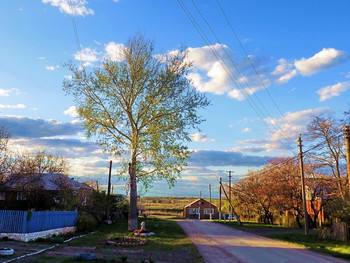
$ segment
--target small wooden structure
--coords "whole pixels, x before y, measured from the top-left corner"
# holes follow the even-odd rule
[[[218,219],[219,215],[218,210],[216,206],[207,201],[202,198],[200,198],[185,206],[184,209],[183,214],[184,212],[184,217],[188,219],[210,219],[210,215],[211,215],[211,219]]]

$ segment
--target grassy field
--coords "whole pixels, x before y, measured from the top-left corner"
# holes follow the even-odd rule
[[[127,229],[127,220],[121,220],[109,225],[101,225],[97,231],[82,237],[73,240],[67,243],[62,244],[55,248],[44,253],[15,261],[20,263],[29,262],[42,263],[46,262],[55,263],[82,262],[74,257],[75,254],[81,254],[92,253],[97,256],[96,262],[123,262],[121,259],[123,255],[127,257],[130,263],[142,262],[150,257],[156,261],[175,262],[186,262],[203,263],[202,259],[198,253],[194,245],[175,221],[171,220],[156,218],[146,218],[146,228],[157,234],[153,237],[147,237],[148,243],[142,246],[126,247],[119,247],[107,245],[105,241],[117,237],[128,237],[133,236]],[[33,246],[38,242],[32,242]]]
[[[144,212],[148,216],[157,216],[176,217],[178,218],[183,217],[183,207],[197,199],[198,198],[175,197],[142,197],[141,202],[140,200],[139,206]]]
[[[183,207],[198,199],[198,197],[192,197],[194,198],[188,197],[142,197],[139,203],[139,207],[143,209],[147,215],[160,216],[174,217],[181,218],[183,217]],[[219,199],[212,199],[212,203],[218,207]],[[210,199],[205,199],[208,200]]]

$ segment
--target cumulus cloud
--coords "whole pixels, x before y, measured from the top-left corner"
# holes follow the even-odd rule
[[[295,61],[295,66],[296,68],[300,73],[301,74],[306,76],[311,75],[317,73],[324,69],[328,68],[341,62],[343,62],[346,57],[346,56],[345,52],[341,51],[331,48],[324,48],[319,52],[312,57],[310,58],[303,58],[297,61]]]
[[[292,149],[296,147],[296,141],[299,134],[304,134],[307,130],[307,124],[316,116],[321,115],[330,111],[330,108],[316,108],[297,112],[287,113],[283,118],[275,119],[266,119],[265,121],[270,128],[267,139],[259,139],[241,140],[237,142],[241,144],[249,145],[247,146],[236,147],[231,150],[234,152],[246,152],[250,153],[267,152],[282,150],[283,151]]]
[[[109,42],[109,43],[105,45],[105,49],[106,55],[105,55],[109,60],[120,62],[124,60],[123,49],[125,48],[124,44],[121,44],[113,42]]]
[[[5,127],[7,127],[13,138],[20,138],[18,137],[27,138],[38,138],[55,136],[60,135],[75,135],[83,131],[82,124],[78,122],[74,123],[61,123],[54,120],[33,119],[25,117],[9,116],[7,117],[0,117],[0,123]]]
[[[244,128],[241,132],[243,133],[247,133],[251,132],[251,129],[247,127],[248,128]]]
[[[0,89],[0,96],[10,96],[10,94],[17,94],[15,95],[19,94],[19,90],[14,88],[10,89]]]
[[[237,152],[252,153],[256,153],[268,151],[268,148],[265,146],[246,146],[242,147],[236,147],[232,149],[233,152]]]
[[[216,44],[214,45],[187,49],[188,53],[187,59],[193,62],[193,70],[188,76],[196,89],[202,92],[208,92],[220,95],[227,94],[228,96],[237,100],[243,100],[245,99],[259,90],[270,85],[270,81],[264,78],[263,74],[257,75],[251,66],[252,62],[256,68],[260,68],[256,71],[262,72],[266,70],[260,67],[262,63],[255,57],[251,55],[240,60],[239,61],[230,50],[228,46],[221,44]]]
[[[223,94],[229,90],[230,86],[229,69],[225,68],[225,64],[228,61],[218,60],[218,59],[213,52],[214,50],[220,57],[224,57],[225,53],[225,49],[229,48],[225,45],[219,44],[215,44],[215,45],[196,48],[188,48],[188,55],[187,59],[193,62],[194,73],[189,74],[189,77],[192,81],[194,85],[199,91],[206,92],[210,92],[216,94]],[[207,75],[204,79],[203,74]]]
[[[206,135],[202,133],[197,133],[190,135],[191,139],[196,142],[212,142],[216,140],[212,138],[208,138],[207,135]]]
[[[309,58],[302,58],[298,60],[288,61],[282,58],[278,61],[278,65],[272,73],[272,75],[277,77],[277,83],[285,83],[298,75],[309,76],[336,65],[343,62],[349,58],[346,53],[342,51],[331,48],[324,48],[313,56]]]
[[[59,68],[59,66],[46,66],[45,69],[51,71],[53,71]]]
[[[91,48],[85,48],[79,51],[75,54],[74,53],[74,58],[79,61],[90,62],[95,62],[99,60],[98,56],[101,54],[95,50]]]
[[[339,83],[321,88],[317,92],[320,96],[319,100],[322,101],[324,101],[336,96],[338,96],[343,92],[349,89],[350,87],[350,82],[339,82]]]
[[[92,9],[85,7],[89,3],[85,0],[42,0],[43,3],[48,4],[48,3],[54,6],[59,8],[60,12],[75,16],[79,16],[92,15],[95,13]]]
[[[6,105],[0,104],[0,109],[10,109],[8,108],[15,109],[23,109],[27,107],[23,104],[11,105]]]
[[[75,106],[70,106],[68,109],[63,112],[64,114],[72,117],[78,117],[79,115]]]

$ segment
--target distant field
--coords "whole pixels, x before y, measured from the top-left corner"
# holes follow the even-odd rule
[[[179,197],[142,197],[139,203],[139,207],[144,210],[147,215],[163,216],[178,217],[183,217],[183,208],[187,205],[199,198]],[[215,205],[218,205],[219,201],[215,199],[212,199],[212,203]],[[210,199],[205,199],[208,200]]]

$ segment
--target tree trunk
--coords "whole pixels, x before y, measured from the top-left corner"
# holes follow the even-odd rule
[[[130,186],[130,202],[129,209],[128,226],[128,230],[131,231],[138,229],[138,223],[137,202],[137,190],[136,169],[136,159],[134,156],[131,163],[129,163]]]

